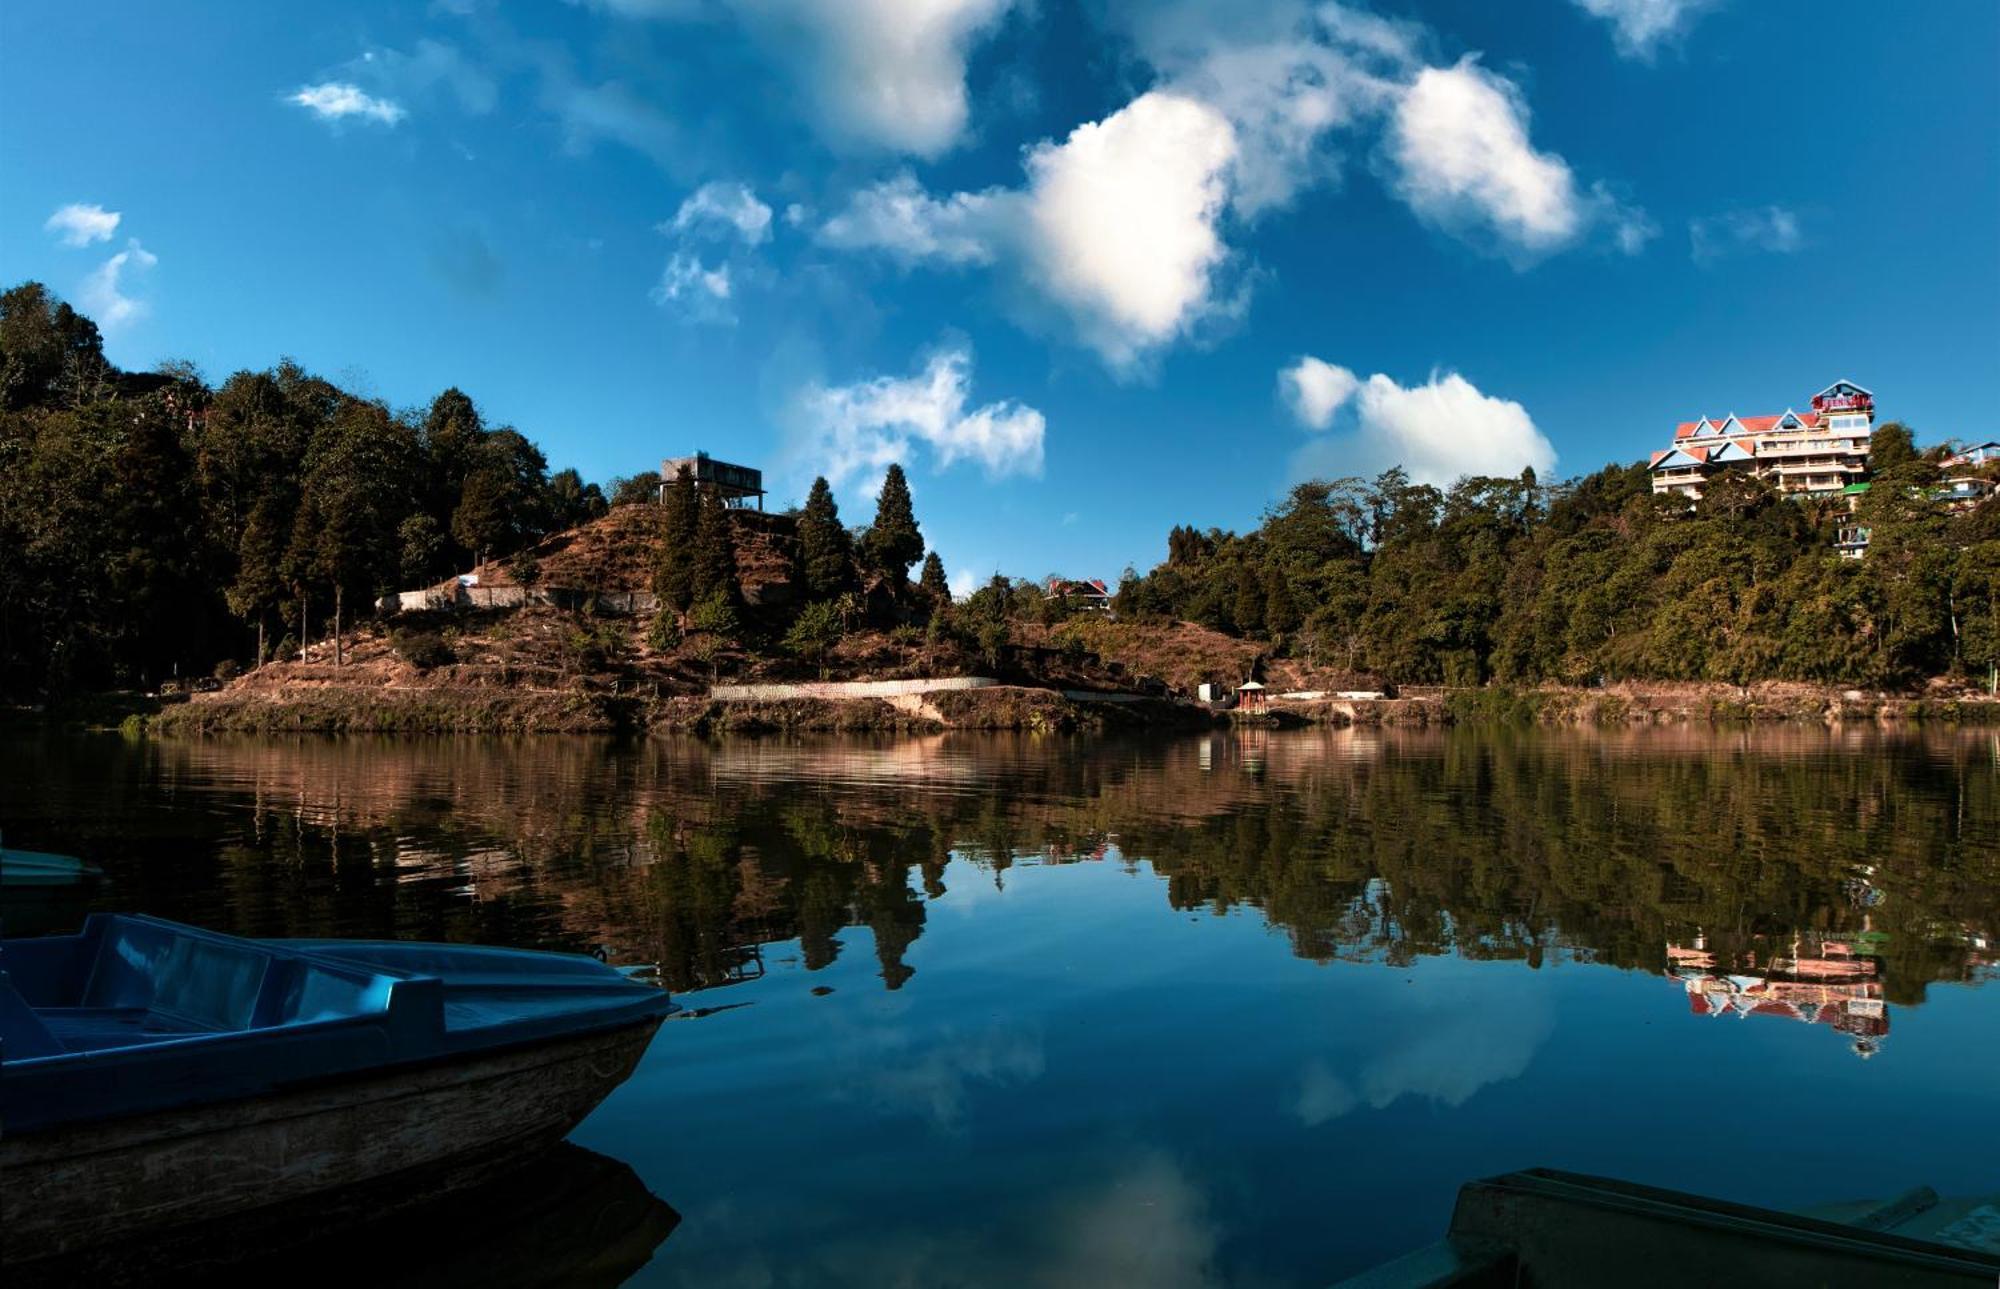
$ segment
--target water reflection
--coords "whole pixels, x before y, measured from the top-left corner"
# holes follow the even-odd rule
[[[557,1284],[585,1289],[622,1285],[647,1264],[680,1222],[680,1214],[653,1194],[628,1164],[566,1142],[499,1175],[434,1198],[429,1192],[437,1178],[380,1183],[291,1205],[256,1219],[151,1234],[140,1244],[95,1249],[84,1259],[46,1261],[20,1271],[20,1289],[82,1283],[131,1284],[193,1283],[404,1286],[444,1289],[524,1289]]]
[[[591,951],[656,968],[701,1020],[666,1026],[639,1070],[573,1137],[624,1162],[687,1217],[637,1279],[682,1284],[1322,1283],[1430,1240],[1465,1178],[1543,1164],[1787,1207],[1890,1194],[1926,1182],[1947,1193],[1993,1190],[1987,1159],[1963,1148],[1965,1128],[2000,1117],[1996,1007],[1992,941],[2000,925],[2000,745],[1990,736],[1648,730],[1637,734],[1340,732],[1132,741],[950,736],[898,741],[281,740],[160,744],[71,739],[0,742],[0,819],[12,843],[85,855],[111,874],[87,899],[246,933],[418,937]],[[1786,1115],[1717,1116],[1714,1098],[1659,1089],[1784,1087]],[[1850,1141],[1811,1124],[1896,1121],[1896,1145],[1857,1179]]]
[[[761,977],[767,945],[795,942],[808,971],[833,963],[848,927],[868,927],[883,988],[902,989],[931,904],[950,901],[943,872],[958,857],[999,887],[1015,865],[1097,862],[1150,867],[1179,911],[1255,909],[1305,958],[1401,964],[1442,954],[1545,965],[1552,957],[1634,967],[1683,979],[1709,1015],[1759,1002],[1831,1007],[1842,988],[1854,1036],[1937,981],[1969,980],[1993,968],[1974,946],[2000,927],[2000,844],[1993,736],[1909,738],[1786,730],[1476,737],[1378,731],[1201,737],[1187,742],[1112,744],[1013,736],[626,746],[587,740],[276,740],[147,745],[65,740],[0,745],[1,808],[15,838],[100,858],[114,879],[96,898],[250,934],[415,936],[575,949],[656,965],[671,988],[712,988]],[[1865,981],[1833,980],[1811,965],[1825,941],[1862,965]]]

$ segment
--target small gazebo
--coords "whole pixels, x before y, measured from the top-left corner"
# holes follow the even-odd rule
[[[1252,679],[1236,688],[1237,706],[1242,709],[1260,708],[1268,703],[1268,692],[1266,686]]]

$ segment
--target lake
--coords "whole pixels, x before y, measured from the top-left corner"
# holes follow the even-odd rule
[[[111,877],[77,904],[9,909],[8,925],[70,926],[91,902],[245,934],[425,938],[577,950],[653,967],[689,1010],[663,1026],[637,1074],[572,1135],[576,1145],[620,1161],[681,1219],[630,1282],[651,1285],[1318,1285],[1441,1236],[1461,1181],[1540,1164],[1783,1208],[1894,1194],[1921,1183],[1947,1194],[2000,1189],[1991,1150],[2000,1097],[2000,735],[1784,729],[1321,731],[1113,739],[957,735],[879,740],[269,739],[180,743],[16,734],[0,740],[0,824],[10,845],[83,854]],[[432,1230],[439,1258],[473,1253]]]

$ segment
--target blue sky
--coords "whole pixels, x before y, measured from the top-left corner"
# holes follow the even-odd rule
[[[1173,523],[1246,527],[1299,476],[1374,472],[1395,459],[1439,483],[1468,470],[1567,476],[1642,456],[1694,415],[1780,411],[1845,376],[1929,440],[1995,436],[1990,390],[2000,370],[2000,8],[1986,0],[1531,0],[1341,4],[1008,0],[597,0],[527,4],[139,5],[78,2],[0,10],[0,279],[40,278],[101,321],[112,358],[131,368],[190,358],[213,380],[287,356],[404,407],[455,384],[591,479],[631,472],[693,448],[763,466],[780,504],[828,471],[855,522],[888,459],[906,463],[925,532],[956,576],[1116,573],[1158,561]]]

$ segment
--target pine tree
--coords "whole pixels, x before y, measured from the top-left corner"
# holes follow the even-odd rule
[[[941,601],[950,599],[949,585],[943,565],[936,551],[932,550],[925,555],[920,574],[920,588]]]
[[[900,465],[890,464],[878,500],[875,520],[863,539],[863,553],[869,565],[898,582],[906,580],[909,568],[923,552],[924,544],[914,515],[907,481]]]
[[[682,466],[666,489],[664,530],[656,559],[653,577],[653,589],[663,605],[676,611],[684,611],[696,600],[692,588],[693,557],[700,510],[700,499],[687,466]]]
[[[808,596],[815,599],[832,598],[849,589],[852,582],[852,541],[840,521],[836,503],[827,481],[822,476],[814,480],[798,523],[801,576]]]
[[[1231,618],[1237,635],[1249,636],[1260,633],[1264,628],[1265,598],[1260,580],[1256,576],[1254,570],[1239,568],[1236,572],[1238,585]]]
[[[736,602],[739,594],[736,568],[732,518],[719,493],[713,488],[701,491],[689,581],[693,600],[698,604],[718,600],[727,604]]]

